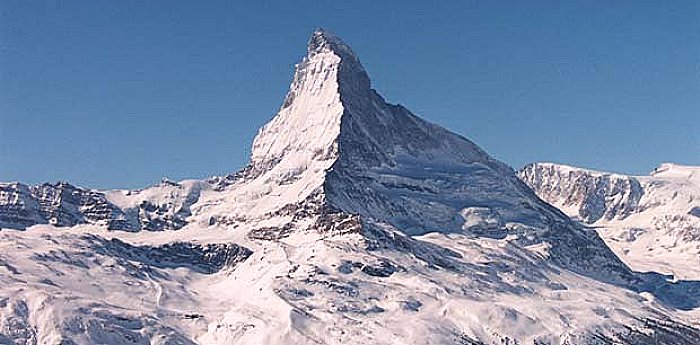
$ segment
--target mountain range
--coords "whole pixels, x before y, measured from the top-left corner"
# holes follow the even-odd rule
[[[564,211],[567,215],[597,230],[619,257],[637,270],[664,272],[683,279],[700,279],[700,167],[686,166],[668,163],[662,164],[648,176],[632,176],[596,171],[549,163],[536,163],[526,166],[518,174],[542,199]]]
[[[618,237],[596,227],[642,236],[630,226],[615,227],[616,222],[638,220],[650,237],[662,232],[685,244],[697,241],[697,191],[683,187],[697,182],[696,168],[665,166],[648,179],[604,174],[549,164],[535,164],[516,172],[462,136],[420,118],[401,105],[388,104],[372,87],[368,74],[350,47],[324,29],[313,32],[280,110],[255,136],[249,165],[237,173],[200,180],[168,181],[140,190],[90,190],[64,182],[29,186],[17,182],[0,185],[0,344],[525,344],[700,344],[700,284],[695,277],[674,276],[619,259],[626,248],[609,244]],[[660,229],[644,221],[657,218]],[[676,224],[691,224],[680,230]]]

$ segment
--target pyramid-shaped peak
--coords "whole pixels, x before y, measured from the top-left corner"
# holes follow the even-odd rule
[[[255,196],[240,216],[258,215],[263,219],[271,214],[280,214],[282,205],[299,205],[299,210],[322,209],[359,217],[367,224],[385,224],[410,235],[421,235],[431,232],[456,233],[466,232],[492,238],[512,238],[522,245],[533,245],[545,242],[551,245],[548,255],[564,264],[575,263],[584,258],[591,265],[580,269],[603,276],[596,268],[602,262],[623,277],[630,273],[599,238],[590,235],[558,210],[543,202],[519,179],[511,168],[491,157],[470,140],[412,114],[407,108],[387,103],[379,93],[370,88],[369,78],[350,48],[338,38],[324,30],[315,30],[309,42],[309,54],[298,64],[289,92],[279,112],[256,136],[244,186],[246,195]],[[281,226],[297,226],[290,223]]]
[[[365,91],[369,89],[370,83],[369,78],[358,57],[348,45],[343,42],[340,38],[329,31],[324,29],[316,29],[311,35],[307,46],[308,52],[304,62],[296,67],[304,68],[309,63],[320,62],[322,66],[337,65],[340,71],[336,79],[352,83],[352,86]],[[336,56],[338,61],[328,60],[328,55]],[[297,70],[297,72],[305,72]]]

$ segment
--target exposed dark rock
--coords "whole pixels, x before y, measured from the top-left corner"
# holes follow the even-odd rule
[[[598,173],[583,169],[565,168],[554,164],[542,163],[537,163],[526,166],[519,172],[520,178],[534,190],[543,199],[548,202],[574,207],[578,207],[578,213],[582,221],[592,223],[601,219],[610,220],[614,218],[622,219],[634,212],[639,210],[639,202],[644,194],[644,189],[636,178],[628,176],[605,173]]]
[[[161,268],[187,267],[201,273],[209,274],[214,273],[222,269],[235,267],[239,263],[244,261],[253,253],[248,249],[233,243],[199,244],[184,242],[176,242],[155,247],[151,246],[135,246],[117,239],[107,240],[98,236],[88,235],[85,238],[92,243],[95,250],[104,254],[123,258],[127,260],[139,262],[146,265]]]
[[[5,184],[0,184],[0,227],[23,229],[34,224],[51,224],[58,227],[71,226],[78,224],[89,224],[106,225],[109,229],[118,230],[132,230],[131,225],[123,211],[107,201],[102,193],[74,186],[64,182],[52,184],[44,184],[30,187],[19,183]]]
[[[388,277],[397,272],[405,271],[405,268],[399,266],[384,258],[381,258],[374,263],[365,263],[350,261],[344,261],[338,266],[337,270],[342,273],[347,274],[352,273],[355,268],[368,275],[378,277]]]

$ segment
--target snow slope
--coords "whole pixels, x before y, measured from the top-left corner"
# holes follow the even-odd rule
[[[27,231],[2,230],[0,243],[0,344],[232,344],[695,344],[700,342],[694,311],[700,306],[700,284],[690,281],[671,283],[662,275],[635,273],[622,263],[596,234],[538,198],[506,165],[495,160],[469,140],[423,120],[400,106],[388,104],[371,88],[368,75],[351,49],[334,35],[320,29],[313,33],[279,113],[261,129],[254,141],[250,164],[239,173],[200,181],[169,182],[139,191],[81,191],[122,212],[129,227],[119,231],[105,223],[80,219],[71,224],[51,224],[33,216],[35,196],[18,186],[6,198],[0,193],[0,211]],[[59,197],[54,205],[83,205]]]

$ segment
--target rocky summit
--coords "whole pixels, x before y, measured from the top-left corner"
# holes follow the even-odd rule
[[[696,329],[699,285],[693,281],[669,282],[665,275],[635,272],[619,259],[595,231],[542,200],[506,165],[496,160],[468,139],[422,119],[400,105],[389,104],[371,86],[370,78],[351,48],[326,30],[316,30],[309,40],[306,56],[298,63],[289,91],[278,113],[256,135],[249,164],[237,173],[203,180],[169,181],[141,190],[94,191],[64,184],[31,187],[17,183],[0,185],[0,227],[14,229],[0,232],[0,343],[41,344],[310,344],[699,344],[700,330]],[[605,217],[607,208],[586,214]]]

